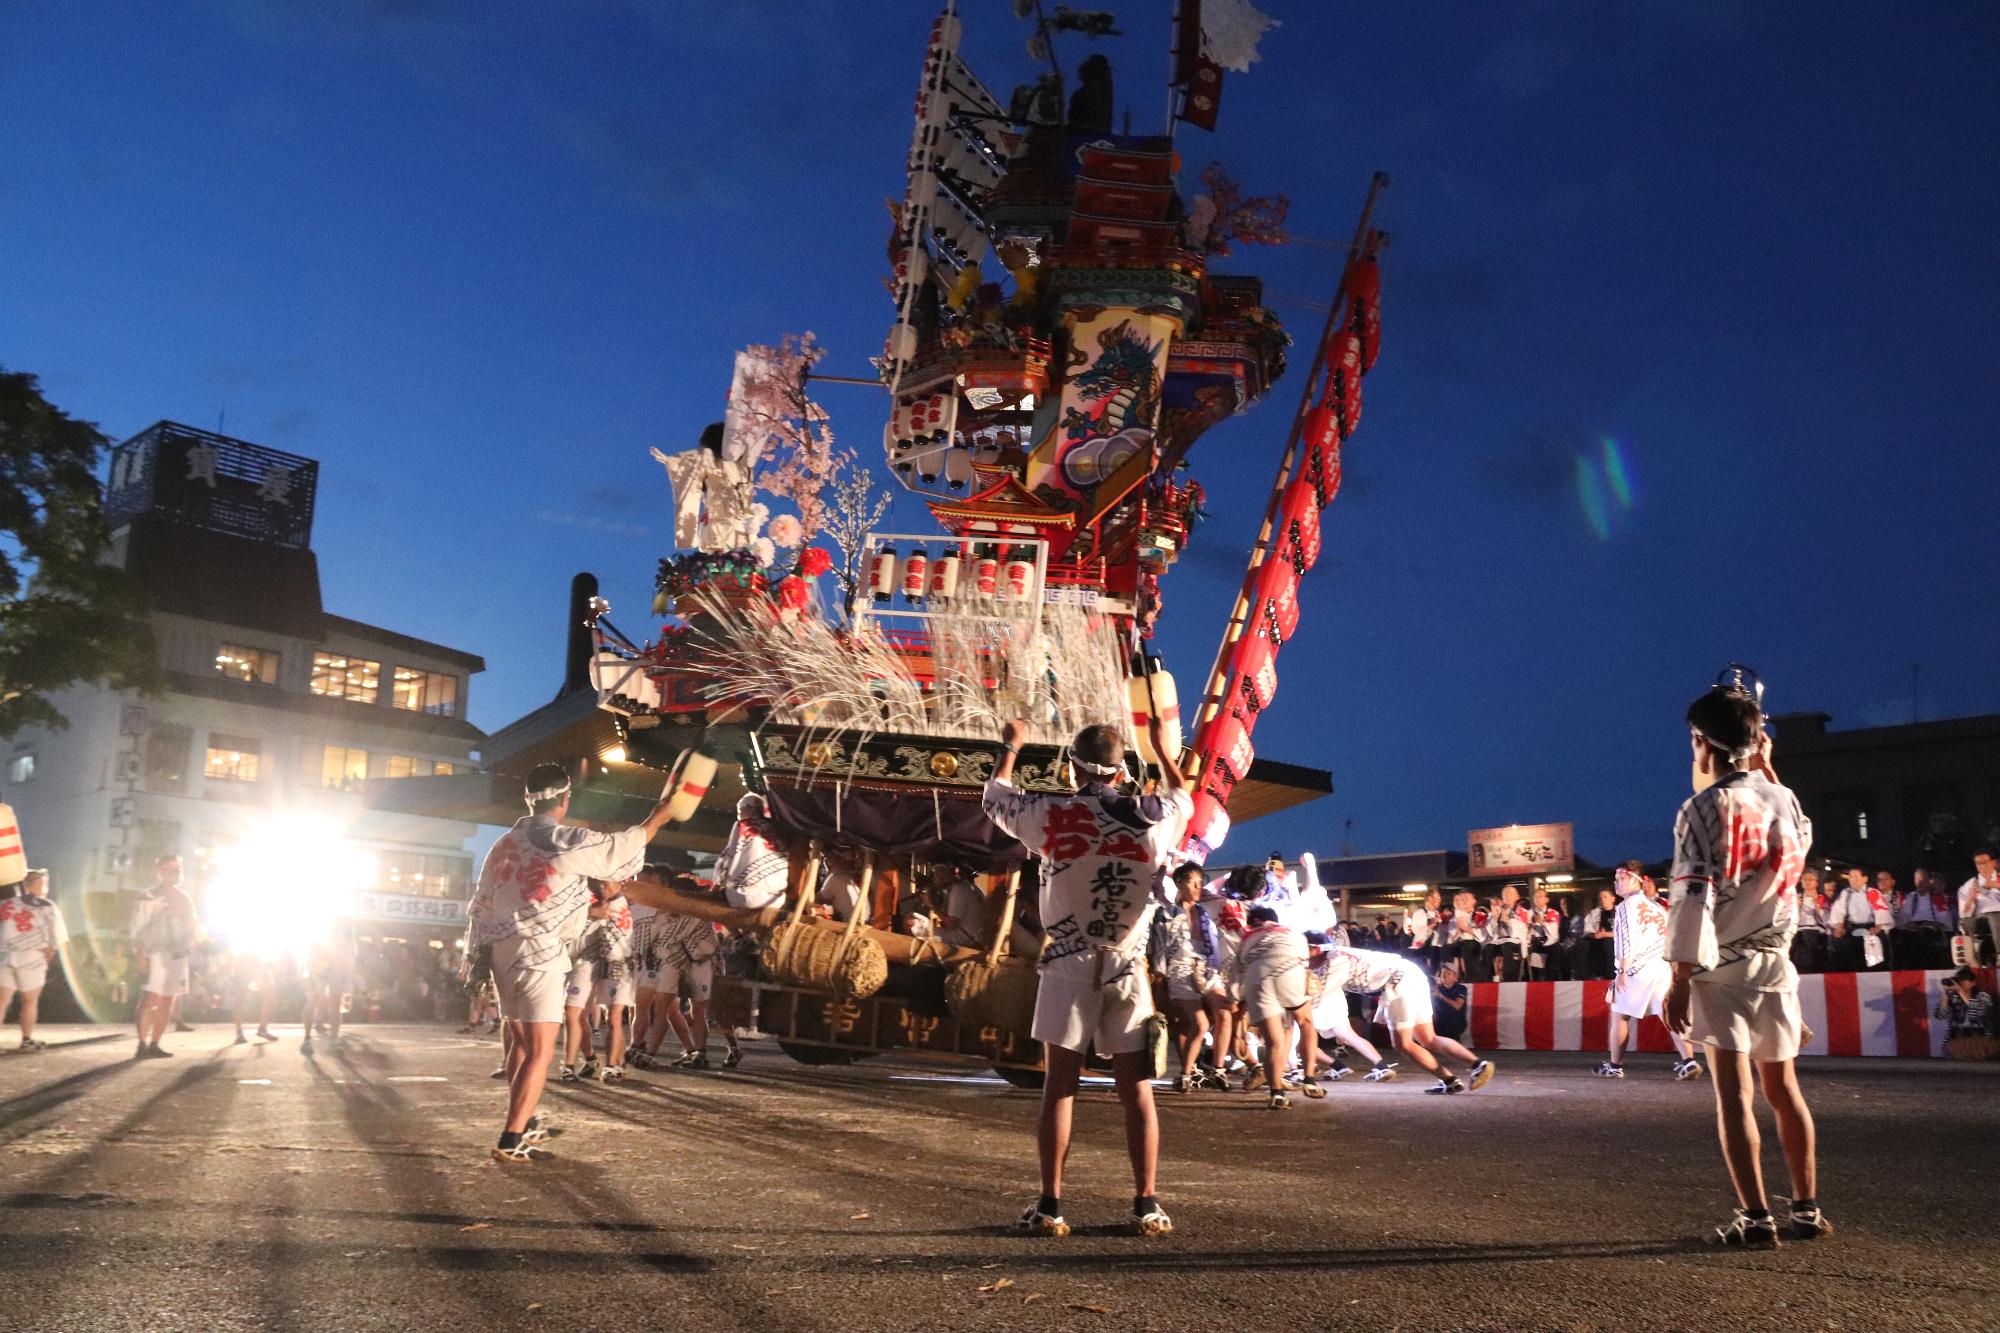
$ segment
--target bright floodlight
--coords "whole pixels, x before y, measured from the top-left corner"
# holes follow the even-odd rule
[[[232,951],[261,958],[302,957],[356,911],[356,894],[373,879],[373,859],[342,836],[333,821],[301,815],[285,815],[259,826],[240,842],[217,851],[206,895],[208,926]]]

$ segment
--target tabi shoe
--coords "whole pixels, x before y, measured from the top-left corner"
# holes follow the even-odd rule
[[[653,1057],[647,1052],[643,1050],[639,1050],[632,1053],[628,1058],[628,1062],[632,1067],[644,1070],[651,1070],[655,1064]]]
[[[504,1163],[531,1163],[548,1159],[552,1155],[541,1149],[531,1146],[524,1138],[523,1142],[512,1148],[493,1147],[489,1152],[494,1159]]]
[[[572,1083],[578,1081],[578,1071],[575,1066],[563,1065],[558,1075],[558,1081],[564,1083]]]
[[[508,1071],[503,1063],[495,1069],[488,1077],[494,1080],[500,1080],[505,1081],[508,1077]]]
[[[193,1026],[183,1021],[176,1021],[174,1028],[175,1031],[181,1033],[191,1033],[196,1030]]]
[[[1804,1241],[1816,1239],[1834,1234],[1835,1229],[1832,1223],[1816,1205],[1801,1209],[1795,1201],[1791,1206],[1785,1233],[1791,1239]]]
[[[694,1052],[678,1064],[680,1068],[693,1071],[708,1071],[712,1069],[706,1049]]]
[[[1174,1091],[1180,1094],[1187,1094],[1192,1092],[1195,1086],[1195,1079],[1191,1073],[1184,1072],[1174,1078],[1172,1085]]]
[[[1196,1085],[1201,1088],[1217,1091],[1228,1091],[1230,1086],[1227,1077],[1222,1073],[1210,1067],[1202,1067],[1196,1071]]]
[[[16,1048],[16,1053],[31,1054],[43,1052],[46,1048],[46,1043],[38,1039],[32,1039],[24,1038]]]
[[[232,1044],[248,1044],[248,1038],[242,1032],[238,1032],[235,1036]]]
[[[1673,1075],[1677,1081],[1687,1081],[1699,1078],[1703,1071],[1699,1061],[1693,1058],[1677,1061],[1673,1068]]]
[[[309,1057],[314,1054],[314,1044],[310,1035],[308,1035],[302,1040],[300,1051],[302,1055]]]
[[[143,1058],[153,1059],[168,1058],[174,1058],[174,1053],[165,1051],[159,1044],[155,1043],[145,1048],[141,1053]]]
[[[1469,1087],[1472,1091],[1480,1089],[1490,1082],[1495,1072],[1495,1067],[1492,1061],[1482,1059],[1473,1065],[1468,1072]]]
[[[1448,1095],[1466,1092],[1466,1085],[1459,1079],[1454,1077],[1449,1079],[1440,1078],[1436,1083],[1424,1090],[1426,1095]]]
[[[1362,1076],[1363,1081],[1374,1082],[1382,1082],[1393,1081],[1399,1078],[1398,1065],[1392,1061],[1377,1066]]]
[[[622,1081],[624,1077],[624,1070],[622,1066],[612,1065],[601,1068],[598,1077],[600,1082],[607,1083]]]
[[[743,1057],[740,1047],[731,1046],[721,1060],[721,1067],[725,1069],[734,1069],[741,1064]]]
[[[1289,1096],[1284,1090],[1270,1092],[1266,1109],[1275,1110],[1281,1110],[1290,1109],[1291,1105]]]
[[[1067,1236],[1071,1233],[1070,1224],[1059,1214],[1051,1215],[1040,1211],[1038,1205],[1031,1205],[1016,1221],[1015,1230],[1021,1234],[1058,1237]]]
[[[261,1026],[255,1030],[255,1035],[259,1038],[268,1042],[275,1042],[280,1039],[265,1026]]]
[[[1314,1082],[1304,1085],[1301,1090],[1306,1099],[1317,1100],[1325,1099],[1328,1095],[1326,1089]]]
[[[1735,1210],[1730,1224],[1715,1229],[1713,1236],[1715,1243],[1725,1246],[1750,1250],[1773,1250],[1781,1247],[1775,1217],[1750,1218],[1740,1207]]]
[[[1173,1230],[1173,1224],[1171,1218],[1156,1202],[1145,1214],[1134,1214],[1129,1224],[1133,1235],[1148,1237],[1170,1234]]]
[[[1622,1078],[1626,1075],[1623,1066],[1606,1061],[1599,1064],[1594,1071],[1597,1076],[1605,1078]]]
[[[602,1068],[594,1056],[585,1061],[576,1071],[576,1078],[580,1081],[597,1081],[601,1078]]]

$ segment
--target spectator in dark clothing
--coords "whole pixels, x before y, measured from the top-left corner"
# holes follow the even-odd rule
[[[1467,1030],[1469,1011],[1469,990],[1460,979],[1459,971],[1455,963],[1447,961],[1441,965],[1433,985],[1433,1028],[1437,1035],[1455,1040],[1460,1039]]]

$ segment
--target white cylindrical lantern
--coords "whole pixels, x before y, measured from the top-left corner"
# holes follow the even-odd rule
[[[897,560],[893,547],[885,546],[878,551],[871,568],[870,587],[873,599],[877,604],[889,602],[894,595]]]

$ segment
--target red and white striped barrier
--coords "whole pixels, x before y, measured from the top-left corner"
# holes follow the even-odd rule
[[[1931,1018],[1949,970],[1805,974],[1799,977],[1800,1010],[1812,1036],[1802,1055],[1942,1057],[1946,1034],[1945,1026]],[[1608,1043],[1609,1011],[1606,981],[1472,983],[1468,1032],[1474,1047],[1501,1050],[1603,1051]],[[1640,1024],[1635,1047],[1642,1051],[1671,1051],[1664,1025],[1650,1018]],[[1994,969],[1981,969],[1981,989],[1994,993]]]

